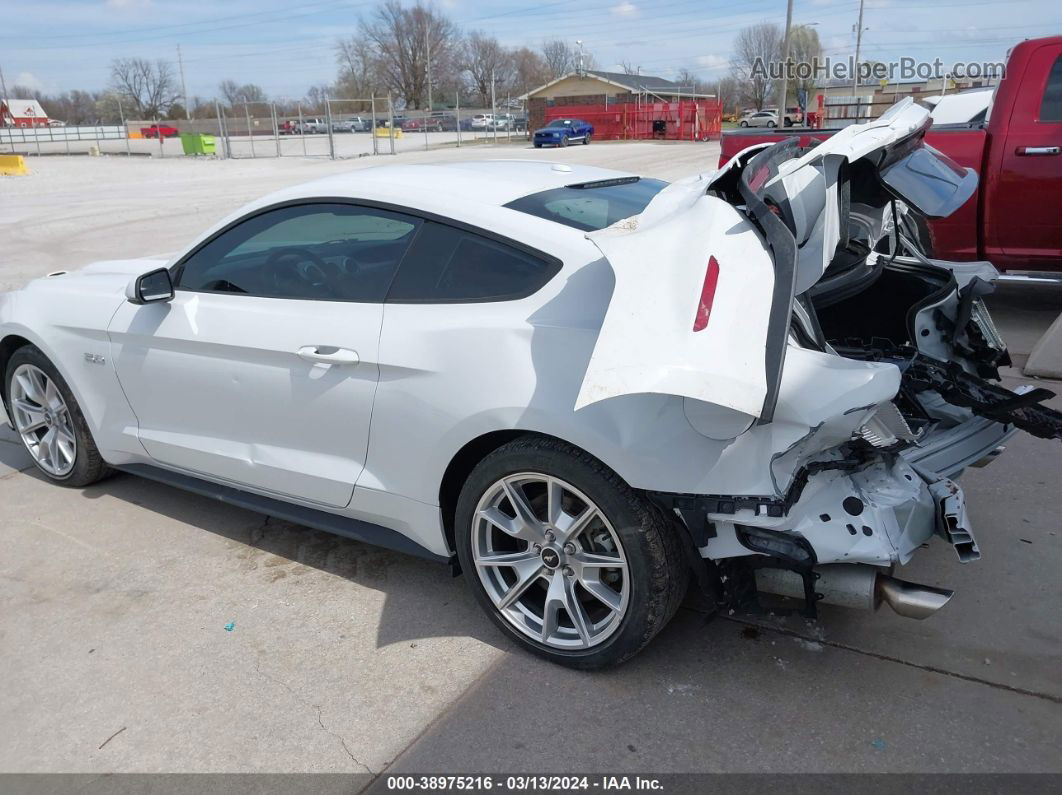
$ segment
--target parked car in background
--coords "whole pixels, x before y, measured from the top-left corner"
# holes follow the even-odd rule
[[[147,127],[141,127],[140,132],[144,138],[157,138],[161,135],[164,138],[178,137],[180,131],[176,127],[154,124]]]
[[[503,131],[507,131],[515,127],[515,118],[513,114],[507,113],[495,114],[488,125],[488,129]]]
[[[329,128],[327,120],[321,117],[309,117],[303,119],[301,127],[301,132],[305,134],[324,134],[328,132]]]
[[[778,117],[776,112],[764,110],[762,111],[756,111],[742,117],[739,122],[739,126],[744,128],[751,127],[768,127],[772,128],[777,126]]]
[[[401,125],[402,130],[408,132],[437,132],[442,130],[442,124],[440,120],[430,117],[416,117],[404,120]]]
[[[287,119],[279,122],[277,130],[279,135],[294,135],[298,133],[298,119]]]
[[[368,130],[371,125],[371,121],[359,116],[356,116],[344,119],[337,119],[333,120],[332,125],[333,132],[363,132]]]
[[[787,107],[783,123],[787,127],[801,125],[804,121],[804,114],[799,106]]]
[[[438,111],[431,113],[431,119],[436,120],[441,131],[456,131],[458,126],[457,116],[452,113]]]
[[[1062,35],[1021,41],[1009,53],[1005,76],[996,88],[984,122],[933,125],[926,135],[926,143],[949,156],[961,166],[974,169],[980,177],[977,195],[948,217],[919,221],[915,233],[927,254],[949,260],[987,260],[1004,270],[1062,271],[1062,215],[1059,211],[1059,198],[1062,194]],[[720,166],[750,146],[785,140],[797,135],[801,146],[838,134],[840,128],[785,132],[723,131]]]
[[[377,117],[376,122],[376,128],[387,128],[393,123],[394,129],[402,129],[403,126],[408,119],[408,117],[402,114],[396,114],[392,117],[388,117],[385,113]]]
[[[483,130],[491,128],[494,118],[493,114],[487,113],[480,113],[472,115],[470,127],[474,130]]]
[[[573,140],[586,145],[590,143],[594,127],[584,120],[567,118],[569,119],[556,119],[548,123],[546,127],[536,130],[533,136],[533,144],[536,149],[545,145],[568,146]]]

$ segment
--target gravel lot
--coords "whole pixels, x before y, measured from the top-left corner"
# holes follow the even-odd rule
[[[927,622],[823,608],[821,620],[750,621],[709,616],[693,598],[645,653],[616,671],[586,675],[543,664],[509,645],[479,612],[462,580],[452,580],[446,568],[294,526],[126,475],[79,492],[49,486],[36,474],[9,428],[0,442],[0,771],[370,772],[673,772],[698,771],[782,772],[1062,772],[1062,538],[1059,445],[1018,435],[998,462],[962,477],[984,559],[963,567],[943,543],[917,555],[904,577],[957,589],[951,605]],[[100,259],[168,253],[246,200],[296,181],[393,162],[387,158],[243,160],[52,157],[30,159],[31,177],[0,179],[0,291],[50,271]],[[715,167],[717,145],[637,143],[538,151],[522,146],[403,153],[400,162],[481,157],[529,157],[612,166],[666,179]],[[1062,307],[1062,288],[1006,287],[992,301],[1019,361]]]

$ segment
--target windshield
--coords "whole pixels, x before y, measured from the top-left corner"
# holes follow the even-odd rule
[[[625,177],[557,188],[522,197],[505,205],[509,208],[585,231],[600,230],[628,217],[641,213],[648,204],[668,183],[660,180],[634,177]]]
[[[571,126],[572,122],[571,120],[554,120],[549,123],[546,127],[564,127]]]

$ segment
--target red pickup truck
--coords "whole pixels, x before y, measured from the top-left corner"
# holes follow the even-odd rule
[[[930,222],[932,254],[948,260],[988,260],[1002,270],[1062,271],[1062,35],[1020,42],[1009,54],[1005,75],[996,90],[987,121],[973,124],[933,126],[926,136],[926,142],[964,166],[973,168],[980,177],[978,191],[958,211],[946,218]],[[746,147],[761,143],[781,141],[798,134],[802,146],[813,140],[826,138],[837,130],[791,130],[726,131],[722,136],[720,166]]]
[[[140,127],[140,133],[145,138],[158,138],[160,135],[165,138],[177,137],[180,132],[177,128],[166,125],[153,124],[147,127]]]

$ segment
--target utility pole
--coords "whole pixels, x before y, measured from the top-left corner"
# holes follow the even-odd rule
[[[495,72],[492,67],[491,76],[491,126],[493,129],[493,143],[497,142],[496,110],[495,87]]]
[[[3,74],[2,67],[0,67],[0,92],[2,92],[0,106],[1,106],[12,98],[8,96],[6,85]],[[1,112],[0,115],[0,128],[7,125]]]
[[[863,29],[864,0],[860,0],[856,38],[855,58],[854,65],[853,92],[856,99],[856,121],[858,124],[859,108],[859,102],[858,98],[859,86],[859,68],[861,44],[861,40]]]
[[[786,112],[788,97],[788,63],[790,55],[790,44],[792,23],[793,7],[793,0],[788,0],[787,5],[787,13],[784,37],[782,69],[783,67],[782,83],[780,93],[778,116],[778,125],[784,128],[785,124]]]
[[[179,43],[177,46],[177,53],[181,82],[184,107],[186,114],[186,120],[190,120],[190,111],[186,86],[182,55]]]

